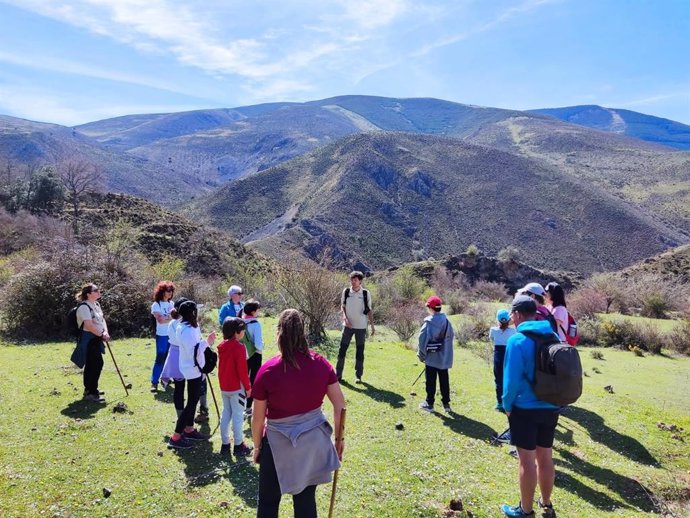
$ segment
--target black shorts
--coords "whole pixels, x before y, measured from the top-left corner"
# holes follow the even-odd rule
[[[557,425],[559,413],[557,409],[552,410],[540,409],[524,409],[513,407],[509,417],[509,421],[511,436],[511,444],[519,448],[527,450],[535,450],[537,446],[544,448],[550,448],[553,446],[555,431]]]

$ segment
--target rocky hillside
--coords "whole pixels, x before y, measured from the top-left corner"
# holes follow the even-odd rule
[[[449,138],[398,133],[377,133],[352,136],[304,156],[233,183],[194,203],[193,214],[231,233],[257,249],[279,257],[285,249],[302,249],[307,256],[315,256],[327,248],[343,263],[361,262],[374,270],[411,261],[457,254],[473,243],[490,256],[509,245],[519,247],[526,262],[540,268],[565,270],[583,273],[620,268],[690,240],[682,231],[668,225],[595,184],[576,178],[545,161]]]

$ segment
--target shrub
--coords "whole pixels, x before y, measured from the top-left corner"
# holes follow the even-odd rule
[[[639,347],[654,354],[659,354],[663,348],[667,345],[666,336],[654,325],[646,323],[646,324],[637,325],[632,325],[630,331],[630,336],[633,343],[639,344]]]
[[[643,349],[635,345],[632,345],[628,347],[629,350],[639,357],[644,357],[644,353]]]
[[[432,275],[430,280],[430,284],[435,294],[444,298],[444,304],[447,294],[458,290],[467,286],[465,275],[461,272],[454,276],[450,273],[446,267],[442,266],[437,266]]]
[[[590,352],[590,355],[593,359],[598,360],[604,360],[604,356],[602,352],[593,350],[593,351]]]
[[[422,301],[427,290],[428,286],[424,280],[415,274],[411,267],[402,267],[396,271],[393,277],[394,298],[394,302],[407,302]]]
[[[522,255],[519,249],[514,246],[510,245],[498,251],[497,258],[500,262],[505,264],[516,263],[520,261]]]
[[[470,244],[467,248],[465,252],[466,255],[470,257],[475,257],[479,255],[480,254],[480,250],[476,244]]]
[[[86,282],[93,282],[101,287],[103,295],[101,302],[111,336],[138,335],[147,330],[151,321],[150,310],[150,285],[131,274],[128,269],[132,265],[124,263],[117,269],[109,269],[103,257],[84,251],[63,254],[60,261],[38,260],[15,275],[7,284],[2,293],[1,309],[4,329],[10,336],[37,339],[53,338],[66,336],[65,319],[70,308],[77,304],[73,296]]]
[[[401,341],[407,344],[412,337],[419,330],[426,313],[419,304],[412,304],[408,303],[400,306],[396,306],[389,319],[387,324],[396,334]]]
[[[585,317],[577,320],[578,332],[580,339],[579,345],[585,346],[589,345],[594,346],[599,344],[601,332],[601,322],[596,317],[592,318]]]
[[[686,355],[690,354],[690,319],[685,319],[680,321],[668,335],[668,344],[671,349],[682,354]]]
[[[623,349],[627,349],[631,343],[630,330],[630,325],[628,322],[621,320],[613,319],[602,322],[601,329],[601,342],[604,347],[615,347]]]
[[[326,340],[326,324],[338,310],[343,284],[342,279],[336,274],[324,267],[308,259],[296,255],[289,263],[289,267],[284,267],[278,274],[277,286],[286,306],[298,309],[304,315],[308,336],[311,344],[316,345]]]
[[[186,262],[182,259],[169,254],[164,254],[158,262],[152,264],[153,275],[155,279],[165,279],[176,283],[183,278],[186,266]]]
[[[507,289],[504,284],[496,282],[482,280],[478,280],[472,288],[472,293],[476,299],[494,302],[504,301],[508,295]]]
[[[460,289],[456,289],[446,293],[443,298],[444,302],[450,310],[449,314],[462,314],[470,305],[470,298],[466,291]]]
[[[641,314],[646,317],[663,319],[667,317],[667,313],[672,307],[668,294],[660,292],[647,294],[641,298],[642,305],[641,310]]]
[[[456,327],[455,332],[455,338],[461,346],[466,345],[472,341],[486,341],[488,336],[491,325],[492,324],[484,319],[473,317],[469,317],[460,321]]]
[[[573,316],[578,321],[585,318],[594,319],[597,313],[604,313],[607,309],[607,300],[605,294],[597,289],[592,287],[584,287],[572,293],[568,298],[568,310]]]

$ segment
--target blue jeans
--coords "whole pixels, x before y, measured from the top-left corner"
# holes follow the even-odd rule
[[[169,347],[169,340],[167,336],[156,335],[156,356],[152,371],[151,381],[152,385],[157,385],[159,381],[168,353]]]
[[[494,362],[493,369],[495,381],[496,400],[499,405],[502,405],[503,383],[503,371],[506,348],[505,346],[494,346]]]
[[[234,446],[239,446],[243,441],[243,429],[244,413],[245,407],[243,402],[244,398],[239,397],[244,394],[244,390],[239,390],[235,391],[221,391],[223,406],[220,423],[220,429],[222,444],[230,444],[230,424],[232,424]]]

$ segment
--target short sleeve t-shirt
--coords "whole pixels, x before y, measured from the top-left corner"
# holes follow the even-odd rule
[[[86,304],[80,304],[76,312],[77,324],[80,328],[85,320],[91,320],[97,330],[99,335],[103,333],[107,329],[105,323],[103,313],[100,304],[86,301]]]
[[[337,376],[331,364],[323,357],[317,353],[311,351],[309,356],[299,354],[295,357],[300,369],[284,365],[281,355],[268,360],[259,370],[252,388],[252,397],[257,400],[267,401],[267,417],[277,419],[305,413],[321,407],[329,385],[337,382]]]
[[[171,312],[174,307],[173,303],[169,301],[161,301],[159,302],[154,302],[151,307],[151,314],[158,313],[165,317],[170,317]],[[169,322],[161,324],[156,321],[156,335],[161,336],[168,336],[168,332]]]
[[[365,289],[361,288],[357,291],[355,291],[351,288],[349,288],[349,295],[345,301],[345,294],[348,288],[343,290],[341,297],[341,306],[345,306],[345,310],[347,317],[350,321],[353,329],[366,329],[368,324],[368,316],[364,314],[365,307],[364,302],[364,293]],[[372,309],[372,301],[371,294],[367,289],[367,297],[368,307]]]
[[[566,340],[566,335],[564,330],[567,330],[568,326],[568,312],[565,306],[557,306],[550,311],[556,320],[558,325],[557,330],[558,335],[562,342]]]
[[[500,327],[492,327],[490,330],[490,339],[494,346],[500,347],[501,346],[505,347],[509,338],[516,333],[516,329],[513,327],[509,327],[504,330],[500,329]]]

